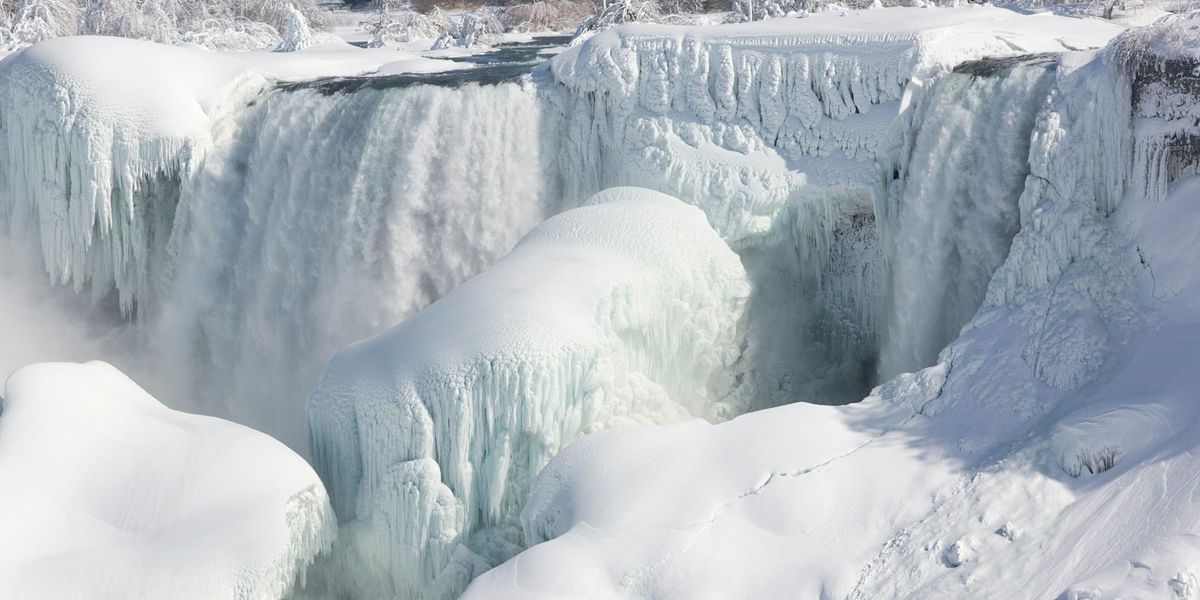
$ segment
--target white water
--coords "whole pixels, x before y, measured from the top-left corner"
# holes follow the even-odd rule
[[[172,279],[157,306],[153,327],[164,362],[177,370],[171,397],[190,401],[194,410],[226,416],[269,433],[302,450],[307,440],[303,403],[322,365],[341,347],[394,324],[439,297],[504,254],[524,232],[555,211],[558,193],[542,177],[543,120],[532,88],[515,84],[453,87],[419,86],[327,94],[311,89],[267,90],[239,115],[217,127],[216,146],[198,175],[183,191],[169,253]]]
[[[1026,183],[1031,132],[1052,81],[1054,58],[984,60],[944,77],[936,86],[924,106],[889,198],[880,217],[889,269],[888,298],[880,348],[879,373],[880,381],[933,364],[939,351],[954,338],[983,302],[992,274],[1006,258],[1011,241],[1019,226],[1018,199]]]

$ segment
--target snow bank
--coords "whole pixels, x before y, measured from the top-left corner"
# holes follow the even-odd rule
[[[930,368],[888,380],[860,404],[843,407],[788,406],[750,414],[720,425],[689,424],[601,433],[567,448],[540,475],[521,518],[528,540],[547,540],[476,580],[464,598],[784,597],[913,598],[1012,597],[1112,598],[1196,596],[1199,523],[1193,504],[1199,475],[1195,357],[1200,350],[1200,309],[1195,262],[1199,189],[1191,145],[1174,138],[1195,125],[1187,113],[1197,62],[1139,43],[1164,33],[1190,31],[1186,48],[1200,40],[1184,16],[1119,38],[1104,52],[1064,55],[1031,128],[1028,173],[1021,188],[996,196],[970,216],[981,219],[1016,207],[1019,230],[988,289],[984,305]],[[951,114],[919,131],[916,137],[950,135],[961,126]],[[1030,89],[1032,72],[1008,72],[1016,98]],[[978,111],[978,125],[987,129],[997,112]],[[957,218],[953,206],[936,218]],[[983,135],[978,143],[995,145],[993,135]],[[1144,149],[1163,147],[1165,158]]]
[[[662,423],[698,416],[720,418],[740,411],[733,388],[739,351],[739,325],[748,289],[740,262],[696,210],[662,194],[619,187],[599,194],[590,206],[568,211],[538,226],[503,260],[388,332],[345,349],[327,366],[309,404],[315,461],[344,524],[337,569],[353,592],[368,597],[440,598],[453,596],[477,573],[515,553],[523,544],[514,522],[535,473],[566,443],[595,429],[633,423]]]
[[[0,506],[0,586],[11,598],[111,598],[268,599],[286,596],[316,554],[331,547],[337,526],[322,484],[308,464],[281,444],[258,432],[222,420],[168,410],[109,364],[94,362],[85,364],[45,363],[24,368],[8,379],[0,421]]]

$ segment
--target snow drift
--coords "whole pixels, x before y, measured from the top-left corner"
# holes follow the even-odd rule
[[[451,597],[479,572],[515,553],[523,545],[514,521],[536,472],[565,444],[590,431],[622,424],[674,422],[694,415],[717,419],[742,411],[734,390],[741,318],[748,289],[740,262],[708,225],[702,213],[660,193],[618,187],[597,195],[589,206],[565,212],[534,229],[506,258],[390,331],[344,350],[327,366],[309,404],[315,461],[344,523],[337,570],[359,594],[369,597]]]
[[[78,597],[101,599],[169,598],[257,599],[279,598],[289,593],[317,553],[329,548],[336,533],[336,521],[321,481],[301,458],[268,436],[220,419],[176,412],[166,408],[114,368],[104,363],[45,363],[23,368],[7,381],[0,423],[0,538],[0,587],[6,596],[32,599]]]

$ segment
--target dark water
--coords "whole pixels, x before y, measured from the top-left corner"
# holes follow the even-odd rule
[[[1056,65],[1058,54],[1052,53],[1043,53],[1001,57],[991,57],[962,63],[954,68],[953,73],[969,75],[976,77],[990,77],[1001,76],[1008,73],[1013,68],[1019,66],[1049,66]]]
[[[418,74],[412,73],[378,76],[331,77],[281,84],[280,88],[288,91],[311,89],[327,95],[342,93],[351,93],[365,89],[384,89],[422,85],[433,85],[455,87],[470,83],[490,85],[517,80],[528,74],[556,50],[569,42],[571,36],[537,36],[532,41],[501,44],[489,51],[468,56],[448,57],[450,61],[475,65],[470,68],[442,72]]]

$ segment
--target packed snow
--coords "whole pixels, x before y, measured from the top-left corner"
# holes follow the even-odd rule
[[[453,596],[475,575],[521,548],[515,521],[533,476],[562,446],[588,432],[621,424],[674,422],[694,416],[719,419],[742,411],[734,388],[748,285],[739,259],[713,231],[700,211],[658,192],[615,187],[595,196],[588,206],[564,212],[532,230],[508,256],[392,330],[343,350],[326,368],[309,404],[315,461],[344,524],[341,559],[334,576],[363,597],[443,598]]]
[[[154,598],[266,599],[283,597],[303,579],[306,568],[320,551],[329,550],[336,533],[336,521],[323,485],[303,459],[272,438],[228,421],[169,410],[109,364],[43,363],[21,369],[7,380],[0,419],[0,537],[0,589],[6,597],[36,599],[73,598],[109,599]]]

